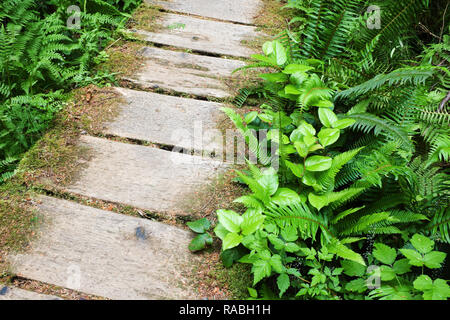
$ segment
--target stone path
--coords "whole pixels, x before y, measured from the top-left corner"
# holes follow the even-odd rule
[[[174,226],[97,209],[66,200],[42,196],[37,200],[39,212],[43,214],[46,222],[39,232],[38,240],[32,243],[29,252],[9,256],[13,273],[22,277],[110,299],[201,299],[195,288],[195,281],[189,273],[198,258],[186,249],[192,237],[191,233]],[[158,32],[132,30],[150,43],[192,50],[195,54],[153,47],[144,47],[139,54],[146,67],[129,79],[141,89],[160,89],[168,93],[184,94],[207,98],[225,98],[230,96],[222,79],[230,76],[233,70],[244,65],[242,61],[222,57],[247,57],[253,52],[241,43],[259,36],[251,21],[261,7],[260,0],[154,0],[145,0],[151,4],[156,4],[167,10],[160,19],[161,27]],[[113,202],[166,215],[185,213],[179,201],[227,169],[224,163],[210,158],[181,153],[144,145],[138,145],[85,135],[79,142],[90,150],[91,159],[81,171],[78,179],[64,190],[86,197]],[[125,101],[117,118],[105,126],[104,134],[154,143],[175,148],[210,152],[220,150],[223,142],[212,135],[201,135],[206,130],[214,130],[221,115],[219,103],[123,88],[116,88]],[[4,289],[0,293],[0,299],[53,299],[57,298],[13,288]],[[173,29],[174,24],[183,27]]]

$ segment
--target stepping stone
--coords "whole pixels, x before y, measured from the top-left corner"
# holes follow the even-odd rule
[[[262,35],[256,31],[256,27],[201,19],[187,16],[172,14],[165,14],[157,21],[162,27],[156,32],[150,32],[142,30],[134,30],[137,34],[142,36],[144,40],[155,43],[172,46],[190,49],[202,52],[208,53],[241,57],[247,57],[256,52],[243,44],[243,41],[252,40]]]
[[[85,293],[112,299],[136,300],[153,299],[198,299],[188,281],[188,274],[197,258],[189,252],[187,248],[192,236],[190,232],[166,224],[114,213],[85,206],[69,201],[42,196],[38,208],[48,223],[42,226],[39,239],[33,243],[29,253],[19,254],[8,257],[11,263],[13,272],[21,276]]]
[[[126,102],[121,108],[120,114],[111,122],[106,125],[105,133],[122,137],[147,141],[165,145],[181,147],[186,150],[201,150],[222,152],[223,139],[222,134],[216,127],[219,120],[224,118],[224,114],[218,109],[224,105],[217,103],[177,97],[122,88],[116,88]]]
[[[186,197],[191,195],[199,187],[208,183],[210,179],[215,177],[226,167],[223,163],[206,158],[175,152],[171,152],[155,148],[112,141],[89,136],[81,136],[81,144],[91,150],[91,159],[76,182],[66,187],[68,191],[88,197],[120,203],[155,212],[184,215],[183,208],[180,204]]]
[[[167,10],[213,18],[248,24],[252,24],[254,19],[257,15],[262,6],[261,0],[225,0],[188,0],[190,1],[182,0],[146,0],[146,2],[152,5],[157,5]]]
[[[173,91],[180,93],[192,94],[203,97],[227,98],[231,96],[225,83],[219,78],[231,77],[232,72],[237,68],[245,66],[247,64],[241,61],[205,56],[173,51],[152,47],[144,47],[139,53],[145,58],[145,65],[138,74],[127,80],[129,80],[137,84],[141,87],[155,89],[159,88]]]
[[[4,287],[0,286],[0,301],[3,300],[64,300],[56,296],[42,294],[13,287]]]

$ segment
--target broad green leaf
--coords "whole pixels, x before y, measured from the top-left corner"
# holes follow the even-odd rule
[[[277,191],[279,183],[278,180],[278,176],[276,175],[266,174],[257,179],[258,183],[263,187],[267,194],[272,195]]]
[[[245,212],[243,216],[242,215],[243,220],[240,226],[242,231],[243,236],[244,235],[248,235],[253,233],[260,228],[261,228],[266,217],[257,211],[249,209]]]
[[[191,242],[188,247],[190,251],[194,252],[199,251],[203,249],[208,245],[211,245],[213,241],[212,237],[208,233],[204,233],[196,236]]]
[[[314,69],[315,68],[307,65],[295,64],[290,64],[286,66],[283,72],[287,74],[292,74],[298,72],[307,72]]]
[[[399,250],[409,261],[409,262],[411,265],[420,267],[424,265],[423,259],[422,255],[418,252],[412,249],[399,249]]]
[[[341,130],[346,128],[352,125],[357,121],[353,119],[342,119],[337,121],[332,124],[332,127],[336,129],[341,129]]]
[[[273,116],[269,114],[263,113],[264,114],[259,114],[258,117],[261,121],[268,123],[271,123],[273,120]]]
[[[220,223],[215,227],[214,231],[217,237],[218,237],[223,241],[225,237],[231,231],[229,231]]]
[[[286,243],[285,246],[285,251],[291,253],[295,253],[299,251],[300,249],[300,248],[297,244],[290,242],[291,243]]]
[[[324,171],[328,170],[331,167],[332,163],[332,158],[328,157],[320,156],[314,156],[307,158],[305,162],[305,166],[306,170],[313,172],[317,172]]]
[[[258,112],[254,111],[252,111],[245,115],[244,120],[247,124],[249,124],[253,122],[258,116]]]
[[[285,273],[283,273],[279,275],[277,279],[277,285],[280,291],[279,295],[280,299],[286,291],[290,286],[290,281],[289,276]]]
[[[275,223],[265,223],[264,226],[265,230],[270,233],[278,234],[279,229]]]
[[[255,285],[261,281],[263,279],[270,276],[271,274],[271,266],[270,261],[266,260],[257,260],[253,265],[252,270],[254,274],[254,280],[253,285]]]
[[[298,95],[302,93],[294,86],[295,85],[290,84],[286,86],[285,87],[285,91],[284,89],[285,94]]]
[[[239,261],[241,263],[250,264],[254,264],[255,262],[259,260],[259,259],[255,254],[251,255],[252,254],[248,254],[246,255],[245,255],[237,261]]]
[[[445,259],[446,255],[446,253],[437,251],[433,251],[428,253],[423,257],[423,261],[426,267],[433,269],[440,268],[442,263]]]
[[[411,243],[420,253],[425,254],[431,251],[434,247],[434,241],[430,239],[429,238],[419,234],[414,234],[412,238],[411,239]]]
[[[398,260],[394,263],[393,268],[394,272],[398,275],[401,275],[411,271],[411,266],[409,263],[408,259],[399,259],[401,260]]]
[[[367,285],[365,280],[361,278],[353,280],[346,284],[345,289],[349,291],[354,292],[362,293],[366,291],[367,289]]]
[[[230,233],[226,235],[224,239],[222,244],[223,246],[223,250],[227,250],[235,247],[239,245],[241,242],[243,238],[243,236],[236,233],[230,232]]]
[[[285,161],[286,166],[290,169],[295,176],[299,178],[302,178],[304,174],[304,166],[301,164],[296,164],[286,160]]]
[[[274,57],[272,56],[266,56],[259,54],[254,54],[250,56],[252,57],[251,58],[255,60],[270,64],[271,65],[276,68],[278,68],[278,66]]]
[[[285,247],[285,242],[278,237],[278,236],[272,234],[268,236],[269,241],[273,244],[276,250],[283,250]]]
[[[352,261],[348,260],[341,260],[341,265],[344,269],[344,273],[349,276],[361,277],[365,274],[366,270],[366,266],[363,265],[357,262]]]
[[[422,291],[428,290],[432,289],[433,285],[433,282],[431,278],[427,275],[420,275],[413,283],[415,289]]]
[[[268,56],[269,55],[273,53],[274,52],[274,48],[273,43],[272,41],[268,41],[264,43],[262,47],[264,54]]]
[[[282,83],[286,82],[288,80],[288,76],[287,76],[283,73],[265,73],[257,75],[264,80],[269,82]]]
[[[328,100],[323,100],[319,101],[314,105],[315,107],[324,108],[333,108],[334,106],[333,102],[332,102]]]
[[[325,147],[333,144],[339,139],[340,135],[340,131],[341,130],[337,129],[324,128],[319,132],[318,137],[321,144],[321,145]]]
[[[303,82],[307,80],[309,76],[307,73],[299,71],[292,74],[291,73],[290,79],[289,79],[291,83],[298,87],[302,85]]]
[[[205,218],[204,218],[191,222],[187,222],[187,224],[191,230],[192,230],[197,233],[203,233],[207,231],[210,227],[211,225],[209,220]]]
[[[394,271],[391,267],[384,265],[383,264],[380,268],[381,280],[385,281],[389,281],[394,279],[396,275]]]
[[[282,44],[278,41],[274,41],[274,51],[276,59],[278,65],[281,66],[285,64],[287,60],[287,54],[285,49]]]
[[[323,146],[319,144],[316,144],[314,145],[310,147],[309,146],[308,153],[310,153],[321,149],[325,149],[324,148]]]
[[[234,262],[239,260],[240,259],[245,256],[248,251],[246,248],[238,247],[234,247],[234,248],[227,250],[223,251],[220,255],[221,259],[223,263],[226,268],[230,268],[232,266]]]
[[[299,127],[297,128],[302,135],[307,136],[305,135],[314,136],[316,133],[316,131],[314,127],[310,124],[305,121],[302,121]]]
[[[294,142],[294,146],[298,154],[303,158],[304,158],[308,155],[309,149],[303,141],[303,138],[302,141],[296,141]]]
[[[420,275],[413,283],[415,289],[419,290],[424,292],[423,295],[424,300],[447,300],[450,296],[450,288],[446,281],[442,279],[437,279],[433,281],[429,276],[425,275]]]
[[[282,273],[284,269],[281,259],[282,258],[278,255],[273,255],[270,259],[270,264],[275,272],[280,273]]]
[[[284,239],[289,242],[293,242],[297,240],[298,238],[298,230],[296,227],[290,226],[285,226],[281,231],[281,235],[283,238]]]
[[[442,279],[438,279],[434,280],[432,288],[430,290],[426,290],[423,295],[424,300],[447,300],[450,296],[450,288],[446,281]]]
[[[293,130],[289,137],[291,142],[303,142],[303,134],[301,130],[297,128],[298,129]],[[305,147],[306,149],[306,146]]]
[[[305,171],[305,175],[303,176],[302,181],[304,184],[313,187],[317,192],[322,191],[322,186],[318,183],[316,178],[313,172]],[[307,199],[305,195],[300,195],[303,196],[304,200],[305,203]]]
[[[247,287],[250,297],[256,299],[258,296],[257,290],[256,290],[253,288],[248,287],[248,289]]]
[[[375,248],[373,251],[373,256],[379,261],[383,263],[388,265],[392,265],[394,262],[396,258],[397,254],[396,255],[396,250],[382,243],[376,243],[374,244]]]
[[[275,194],[272,198],[271,201],[277,204],[282,206],[286,205],[290,205],[294,203],[300,202],[300,198],[298,194],[294,191],[288,188],[279,188]]]
[[[317,285],[317,284],[324,283],[326,280],[326,276],[323,274],[317,274],[315,275],[314,275],[311,281],[311,287],[313,287]]]
[[[240,230],[240,226],[243,220],[242,216],[241,216],[237,213],[231,210],[218,210],[217,212],[217,216],[219,221],[227,230],[231,232],[238,233]]]
[[[315,136],[311,135],[307,135],[303,137],[303,140],[305,144],[308,148],[315,144],[317,142],[317,138]]]
[[[321,123],[325,126],[329,128],[331,128],[334,123],[338,121],[338,119],[334,112],[327,108],[319,108],[318,112]]]

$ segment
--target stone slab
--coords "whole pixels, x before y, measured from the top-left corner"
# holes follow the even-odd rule
[[[56,296],[42,294],[14,287],[2,287],[0,284],[0,301],[3,300],[64,300]]]
[[[150,147],[112,141],[105,139],[88,136],[81,136],[81,144],[91,150],[92,157],[81,172],[77,181],[65,188],[67,191],[97,199],[116,202],[151,211],[170,214],[174,213],[184,215],[183,208],[180,204],[200,187],[206,184],[226,167],[223,163],[199,156],[167,151]]]
[[[152,47],[145,47],[138,53],[145,58],[144,67],[134,76],[129,79],[133,82],[137,83],[140,87],[154,89],[162,89],[205,97],[226,98],[231,96],[227,87],[221,78],[230,77],[234,70],[245,65],[242,61],[205,56],[173,51]]]
[[[159,6],[167,10],[217,19],[248,24],[252,24],[254,19],[262,7],[262,4],[260,0],[191,0],[188,1],[184,0],[144,0],[150,4]]]
[[[38,209],[43,215],[46,222],[40,231],[40,238],[33,243],[29,253],[13,255],[9,257],[14,272],[21,276],[85,293],[112,299],[134,300],[173,299],[199,299],[188,282],[190,269],[197,258],[188,251],[187,247],[191,238],[191,233],[176,227],[157,222],[114,213],[85,206],[70,201],[47,197],[42,197]]]
[[[178,47],[209,53],[229,56],[242,57],[247,57],[256,52],[252,49],[245,46],[242,42],[252,40],[262,35],[256,31],[256,27],[208,20],[187,16],[172,14],[163,14],[157,22],[162,26],[156,32],[152,32],[141,30],[131,30],[140,35],[145,40],[154,43]]]
[[[126,102],[121,108],[119,115],[111,122],[106,125],[105,133],[122,137],[147,141],[165,145],[182,147],[187,150],[200,150],[221,152],[223,147],[223,140],[221,132],[216,128],[218,120],[224,117],[219,108],[224,105],[217,103],[177,97],[122,88],[116,88]]]

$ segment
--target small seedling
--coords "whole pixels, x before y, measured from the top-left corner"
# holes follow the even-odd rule
[[[212,244],[213,239],[209,232],[211,225],[210,221],[206,218],[204,218],[191,222],[186,223],[192,231],[198,234],[191,242],[188,247],[191,252],[196,252],[205,249],[207,246]]]

